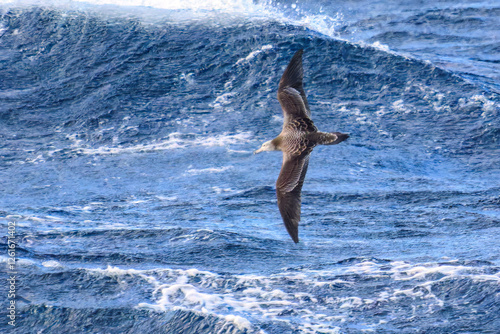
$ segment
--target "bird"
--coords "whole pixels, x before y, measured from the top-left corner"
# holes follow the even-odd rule
[[[264,142],[260,148],[253,153],[255,154],[265,151],[282,151],[283,159],[282,166],[276,184],[276,191],[278,207],[285,226],[290,236],[295,243],[299,243],[298,229],[301,213],[301,191],[307,171],[311,152],[316,145],[331,145],[338,144],[349,138],[348,134],[337,132],[322,132],[318,130],[311,118],[311,112],[303,86],[303,68],[302,61],[303,49],[299,49],[294,55],[284,72],[279,83],[277,96],[283,112],[284,119],[281,133],[274,139]]]

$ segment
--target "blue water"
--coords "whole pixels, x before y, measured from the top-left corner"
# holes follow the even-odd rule
[[[5,284],[0,290],[2,332],[30,333],[497,333],[500,327],[500,53],[499,3],[495,1],[341,1],[237,1],[229,2],[114,1],[114,5],[65,1],[45,3],[5,2],[0,5],[0,207],[2,282],[8,274],[7,225],[16,223],[16,326],[9,325],[5,312],[9,301]],[[304,48],[305,87],[315,123],[322,130],[350,133],[350,138],[342,144],[314,149],[304,187],[299,244],[295,245],[286,232],[277,208],[274,185],[281,165],[281,153],[251,154],[264,142],[275,137],[281,130],[282,118],[276,92],[280,76],[295,50]]]

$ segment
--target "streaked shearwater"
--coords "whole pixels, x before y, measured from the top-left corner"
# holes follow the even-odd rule
[[[339,132],[320,132],[313,123],[310,110],[303,86],[303,74],[302,59],[303,49],[296,52],[283,74],[279,84],[277,96],[283,110],[284,120],[282,131],[277,137],[264,143],[255,153],[279,150],[283,152],[283,161],[280,173],[276,183],[276,189],[278,205],[283,221],[288,232],[295,243],[299,243],[298,232],[301,210],[301,191],[308,166],[310,154],[316,145],[335,145],[345,140],[350,136]]]

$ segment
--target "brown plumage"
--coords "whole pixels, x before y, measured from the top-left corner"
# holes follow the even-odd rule
[[[283,164],[276,185],[278,205],[283,221],[288,232],[295,243],[299,242],[298,233],[298,227],[301,211],[301,191],[308,166],[310,154],[315,146],[319,144],[326,145],[338,144],[348,138],[347,134],[337,132],[327,133],[318,131],[312,120],[309,105],[303,87],[302,49],[296,52],[283,74],[278,87],[278,99],[283,110],[284,122],[281,133],[274,139],[263,144],[255,153],[263,151],[279,150],[283,151]]]

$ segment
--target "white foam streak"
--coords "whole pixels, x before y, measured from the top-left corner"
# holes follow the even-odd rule
[[[222,147],[235,144],[240,144],[249,141],[252,136],[250,132],[240,132],[242,133],[231,134],[225,133],[213,136],[206,136],[191,134],[171,133],[165,138],[161,139],[145,144],[140,144],[129,146],[103,146],[95,148],[86,147],[85,142],[74,137],[76,136],[68,136],[68,139],[74,142],[71,147],[75,153],[87,155],[109,155],[128,154],[160,151],[182,149],[190,147]],[[60,152],[63,150],[56,150],[49,155]]]
[[[272,49],[273,46],[269,44],[270,45],[265,45],[260,48],[260,49],[253,51],[247,56],[244,58],[240,58],[236,63],[236,65],[249,62],[259,54],[267,50]]]
[[[231,169],[235,167],[232,166],[226,166],[222,167],[213,167],[201,169],[195,169],[191,168],[187,170],[187,174],[193,175],[197,175],[209,173],[221,173]]]
[[[43,266],[47,268],[52,268],[54,269],[63,268],[62,264],[57,261],[53,260],[49,260],[49,261],[42,262],[42,266]]]

